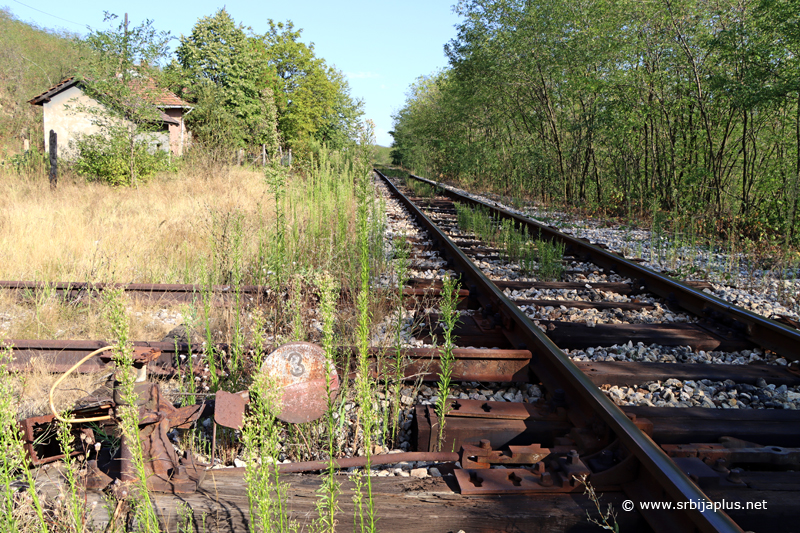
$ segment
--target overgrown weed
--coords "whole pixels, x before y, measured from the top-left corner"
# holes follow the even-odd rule
[[[459,312],[456,308],[458,301],[459,282],[447,273],[443,280],[442,294],[440,304],[440,318],[443,329],[443,342],[439,352],[439,377],[437,385],[438,393],[435,409],[438,420],[438,447],[440,452],[444,440],[445,430],[445,421],[451,405],[449,397],[452,373],[455,362],[454,350],[455,346],[455,339],[454,331],[459,321]]]
[[[120,470],[124,475],[133,476],[136,493],[131,500],[135,519],[145,532],[158,532],[160,525],[147,486],[147,473],[139,431],[139,419],[138,394],[136,390],[136,376],[133,370],[133,347],[122,290],[111,290],[106,293],[106,310],[116,344],[112,354],[116,368],[115,377],[115,385],[123,405],[116,405],[116,415],[118,419],[118,426],[124,443],[130,451],[129,464],[121,463]]]

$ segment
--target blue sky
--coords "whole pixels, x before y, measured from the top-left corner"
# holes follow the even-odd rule
[[[221,3],[199,0],[191,2],[140,0],[136,2],[68,2],[52,0],[9,0],[6,5],[17,18],[44,28],[61,29],[84,35],[87,27],[103,30],[110,26],[102,21],[104,10],[122,16],[126,11],[132,24],[136,25],[148,18],[153,20],[155,29],[170,31],[173,36],[187,35],[198,18],[212,14],[224,6],[236,21],[252,28],[256,33],[264,33],[268,28],[268,19],[279,21],[292,20],[297,28],[303,28],[302,40],[307,43],[313,42],[318,55],[347,75],[353,97],[364,99],[365,117],[375,121],[377,142],[387,147],[391,142],[391,114],[403,105],[408,87],[419,76],[429,74],[447,65],[442,46],[455,36],[458,18],[452,11],[453,0],[409,0],[401,2],[382,2],[358,0],[297,0],[286,2],[225,1]]]

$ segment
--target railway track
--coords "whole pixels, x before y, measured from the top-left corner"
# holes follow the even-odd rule
[[[558,449],[571,448],[566,463],[587,468],[597,490],[622,491],[653,531],[732,531],[770,529],[793,530],[788,509],[780,507],[785,495],[780,488],[800,481],[791,467],[775,469],[779,456],[800,446],[800,418],[792,405],[787,409],[729,408],[746,397],[753,398],[760,390],[797,390],[800,377],[786,366],[767,365],[759,356],[755,365],[637,362],[627,361],[572,361],[567,352],[593,353],[599,347],[646,348],[651,345],[715,352],[747,351],[763,355],[767,349],[792,362],[798,358],[800,331],[737,308],[702,291],[703,283],[680,283],[615,254],[508,211],[440,187],[435,182],[414,177],[437,190],[434,198],[409,198],[391,181],[381,175],[408,212],[422,225],[430,242],[425,252],[436,249],[440,255],[426,257],[427,263],[453,270],[469,289],[469,305],[477,311],[463,317],[457,334],[462,342],[504,349],[530,350],[529,379],[544,389],[540,409],[468,399],[456,400],[446,422],[446,450],[483,437],[495,450],[508,445],[533,443]],[[458,229],[456,204],[486,210],[497,222],[508,221],[527,234],[564,244],[565,262],[579,265],[584,273],[568,272],[569,281],[544,282],[527,277],[490,279],[478,266],[504,252]],[[680,394],[703,390],[696,384],[723,383],[727,405],[712,398],[693,408],[676,401],[628,405],[660,388],[660,384],[680,385]],[[525,478],[525,471],[484,474],[465,468],[459,476],[462,493],[507,494],[520,489],[518,478]],[[611,309],[621,318],[652,308],[671,309],[670,319],[645,323],[543,319],[556,310],[594,317],[599,311]],[[418,449],[434,446],[431,428],[439,424],[429,406],[417,406]],[[748,498],[766,497],[769,492],[773,503],[771,510],[713,509],[734,502],[746,507]],[[527,487],[527,494],[558,492],[544,477]],[[655,500],[673,506],[673,511],[649,511],[642,508]],[[560,299],[530,298],[530,293],[558,294]],[[775,407],[781,404],[754,401],[750,407]],[[749,453],[765,455],[752,464],[744,457]],[[574,467],[553,464],[563,475]],[[636,390],[630,403],[626,391]],[[594,297],[568,298],[583,293]],[[435,315],[426,322],[436,325]]]
[[[791,362],[798,358],[800,331],[742,310],[703,292],[706,283],[683,284],[647,269],[633,261],[510,212],[439,187],[434,181],[416,179],[438,189],[435,198],[416,198],[381,174],[387,191],[403,208],[389,211],[390,223],[417,228],[412,236],[395,230],[410,242],[413,276],[403,291],[416,299],[439,294],[441,272],[447,270],[459,277],[461,306],[453,375],[456,396],[444,422],[438,419],[429,392],[406,396],[413,412],[412,443],[417,464],[435,464],[443,477],[421,479],[375,478],[374,491],[382,528],[394,531],[516,531],[597,530],[586,518],[587,509],[597,515],[578,478],[584,478],[617,510],[621,531],[791,531],[800,528],[793,519],[800,486],[800,404],[800,377],[791,367],[771,364],[779,356]],[[564,243],[563,278],[544,282],[505,259],[506,251],[459,229],[456,203],[487,211],[544,241]],[[241,489],[242,468],[210,471],[197,493],[156,498],[163,518],[176,513],[181,500],[213,517],[227,531],[248,530],[247,498]],[[408,379],[438,380],[438,349],[432,344],[442,333],[437,309],[417,307],[411,346],[403,350]],[[58,372],[106,343],[99,341],[14,341],[15,363],[22,370],[44,354],[53,357]],[[140,342],[136,346],[162,353],[147,365],[152,374],[173,374],[178,355],[198,348],[175,342]],[[184,285],[140,285],[123,287],[149,299],[191,301],[202,288]],[[312,512],[318,481],[312,476],[290,478],[296,517]],[[64,283],[48,287],[72,299],[94,294],[107,286]],[[0,282],[0,288],[27,292],[43,288],[27,282]],[[285,472],[318,470],[319,464],[293,464]],[[87,370],[96,371],[108,362],[98,357],[87,363]],[[267,296],[259,286],[241,289],[252,297]],[[223,300],[231,289],[219,286],[214,293]],[[441,423],[446,424],[443,443],[435,438]],[[342,513],[353,515],[350,503],[342,502]],[[358,460],[350,459],[342,467],[357,466]],[[673,509],[645,508],[654,503]]]

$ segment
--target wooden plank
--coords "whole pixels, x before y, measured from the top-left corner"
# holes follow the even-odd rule
[[[757,490],[780,491],[791,491],[800,493],[800,472],[756,472],[744,470],[740,475],[742,480],[751,488]]]
[[[467,330],[463,329],[456,333],[456,342],[459,346],[481,348],[479,347],[508,349],[513,347],[508,339],[500,330],[489,332],[481,332],[477,330]],[[416,338],[427,344],[433,344],[433,336],[427,335]],[[441,343],[443,337],[440,330],[437,333],[437,342]]]
[[[727,507],[725,511],[737,524],[743,531],[768,532],[800,532],[800,523],[798,519],[798,499],[800,495],[796,492],[784,491],[734,489],[723,490],[718,489],[709,489],[704,490],[711,500],[725,503]],[[739,509],[732,508],[738,503]]]
[[[678,444],[690,442],[718,442],[720,437],[727,436],[738,438],[764,445],[785,446],[790,447],[797,446],[800,441],[800,411],[769,409],[732,409],[728,410],[697,408],[635,407],[620,407],[624,412],[634,414],[639,418],[646,418],[654,424],[653,440],[659,444]]]
[[[763,378],[768,384],[773,383],[779,386],[784,384],[788,386],[800,385],[800,376],[791,372],[785,367],[761,365],[694,364],[630,362],[614,361],[616,362],[576,362],[575,364],[597,385],[607,384],[621,386],[641,385],[646,382],[659,380],[663,381],[671,378],[698,381],[704,379],[715,381],[733,380],[740,383],[755,384],[759,378]]]
[[[457,345],[462,347],[514,349],[500,326],[490,329],[483,328],[479,325],[474,316],[461,316],[460,321],[456,326],[453,331]],[[424,313],[419,316],[420,322],[417,338],[428,344],[432,344],[434,335],[440,343],[443,338],[444,332],[439,323],[440,317],[438,313]]]
[[[682,283],[691,287],[699,290],[708,289],[713,290],[713,287],[711,283],[707,281],[682,281]]]
[[[753,347],[752,343],[743,339],[723,338],[713,334],[696,324],[679,323],[647,324],[598,324],[593,327],[588,327],[583,323],[573,322],[538,320],[539,323],[547,328],[546,334],[562,349],[582,349],[590,347],[618,345],[630,341],[634,343],[642,342],[646,345],[655,343],[666,346],[690,346],[695,349],[706,350],[734,351]]]
[[[586,512],[596,513],[594,504],[581,494],[478,496],[463,496],[458,493],[454,477],[443,478],[372,478],[373,499],[380,530],[401,533],[428,533],[465,530],[471,533],[510,531],[522,533],[569,532],[594,532],[598,528],[588,522]],[[250,515],[242,468],[208,471],[200,492],[178,496],[150,493],[165,531],[176,532],[179,506],[187,505],[192,509],[195,530],[210,533],[249,533]],[[313,530],[312,522],[318,515],[315,507],[321,478],[317,475],[284,475],[280,480],[287,483],[287,516],[298,523],[298,531]],[[342,490],[338,500],[340,511],[337,515],[339,530],[348,531],[359,529],[354,523],[353,484],[345,475],[341,475]],[[101,493],[87,492],[86,499],[95,527],[102,531],[108,521],[108,511]],[[637,513],[625,513],[618,518],[624,531],[647,531],[648,527]],[[61,485],[56,469],[50,469],[48,474],[38,476],[48,497],[55,497]],[[626,497],[620,492],[603,494],[603,504],[610,503],[618,508]]]

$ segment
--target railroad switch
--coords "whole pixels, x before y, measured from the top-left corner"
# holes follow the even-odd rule
[[[97,456],[87,462],[86,489],[101,490],[109,487],[120,500],[129,497],[138,478],[133,465],[133,452],[117,426],[121,417],[120,408],[126,405],[119,388],[120,383],[114,379],[78,403],[83,406],[73,411],[73,418],[65,419],[56,413],[52,400],[53,391],[63,379],[90,358],[113,348],[109,346],[89,354],[56,381],[51,390],[51,415],[20,420],[25,447],[34,466],[64,458],[57,440],[57,422],[72,424],[72,455],[88,454],[94,450]],[[205,403],[177,408],[163,397],[158,385],[147,381],[147,364],[159,357],[160,352],[150,348],[136,348],[133,367],[137,370],[137,380],[134,384],[139,430],[147,490],[183,494],[196,492],[204,477],[207,465],[198,464],[188,450],[180,458],[167,434],[173,429],[189,429],[205,410]],[[321,347],[307,343],[290,343],[279,348],[267,357],[261,370],[283,394],[278,401],[279,418],[290,423],[305,422],[318,418],[326,411],[328,392],[338,391],[338,377],[334,368],[329,368]],[[231,427],[242,428],[246,405],[250,399],[248,390],[235,394],[220,392],[217,396],[215,417],[218,423]],[[119,447],[112,455],[108,447],[94,446],[97,442],[93,427],[103,433],[119,437]]]

